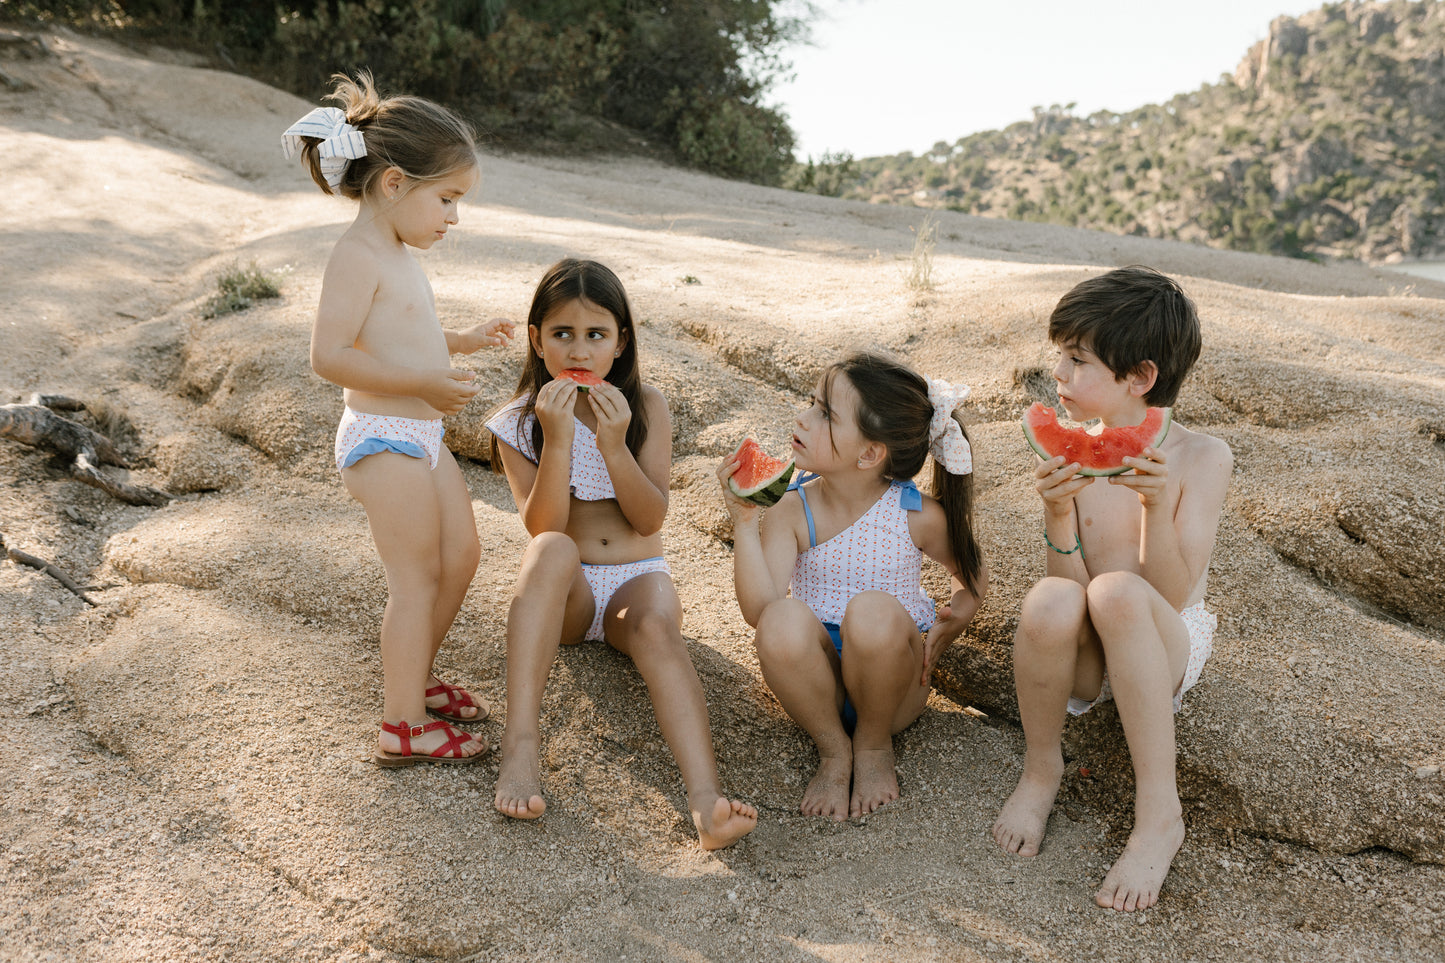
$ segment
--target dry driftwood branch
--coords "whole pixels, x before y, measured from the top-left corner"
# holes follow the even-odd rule
[[[94,606],[95,602],[87,596],[86,591],[95,588],[80,585],[61,569],[51,563],[22,551],[7,546],[3,534],[0,532],[0,554],[19,564],[39,570],[52,577],[87,604]]]
[[[0,405],[0,436],[31,446],[45,448],[71,459],[70,471],[73,477],[130,504],[156,506],[165,504],[172,498],[169,494],[149,486],[134,485],[111,478],[100,470],[100,465],[107,464],[129,469],[131,465],[108,438],[83,425],[55,413],[53,409],[82,410],[84,403],[62,396],[34,395],[27,404]]]

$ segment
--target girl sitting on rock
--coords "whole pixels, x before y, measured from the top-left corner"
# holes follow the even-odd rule
[[[613,272],[597,262],[567,259],[552,266],[538,284],[528,318],[529,355],[514,398],[490,419],[493,466],[504,471],[526,530],[533,536],[523,556],[507,625],[506,720],[494,807],[512,818],[535,819],[546,811],[539,774],[541,696],[559,645],[600,639],[632,659],[647,686],[662,733],[679,765],[702,847],[713,850],[731,845],[756,826],[756,809],[721,794],[704,695],[681,633],[681,606],[664,557],[660,532],[668,506],[672,432],[668,405],[659,390],[642,382],[632,314],[622,284]]]
[[[842,820],[870,813],[899,796],[891,737],[914,722],[926,704],[935,662],[971,620],[987,587],[987,573],[972,531],[972,461],[968,440],[954,412],[969,390],[926,379],[902,365],[879,356],[861,353],[828,367],[795,423],[792,444],[798,474],[783,497],[760,521],[758,506],[731,493],[726,483],[740,465],[735,454],[717,470],[734,528],[735,588],[744,619],[757,630],[756,647],[764,678],[789,716],[807,731],[819,751],[819,766],[804,793],[801,812]],[[953,598],[939,614],[919,585],[923,553],[938,561],[952,577]],[[912,481],[931,452],[934,456],[933,497],[922,495]]]
[[[343,388],[345,406],[336,435],[335,460],[347,491],[363,505],[386,576],[388,596],[380,633],[384,681],[383,720],[374,759],[381,766],[477,762],[488,746],[451,723],[481,723],[488,711],[464,689],[443,682],[431,673],[433,660],[460,607],[479,560],[479,544],[466,482],[443,442],[442,416],[461,410],[478,391],[471,372],[451,368],[449,357],[509,340],[513,323],[499,318],[458,332],[443,329],[437,319],[430,283],[409,249],[428,250],[458,221],[458,204],[479,179],[473,137],[465,122],[441,106],[416,97],[379,97],[365,72],[354,81],[340,74],[331,98],[345,106],[314,109],[282,135],[287,156],[298,152],[321,190],[361,202],[356,219],[337,242],[326,268],[309,352],[316,373]]]

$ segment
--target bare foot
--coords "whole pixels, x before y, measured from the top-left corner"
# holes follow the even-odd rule
[[[803,814],[828,816],[837,821],[845,821],[848,817],[849,789],[852,772],[851,750],[847,755],[821,756],[818,768],[807,787],[800,807]]]
[[[511,737],[504,734],[502,742],[502,759],[497,780],[494,807],[501,813],[512,818],[530,820],[540,817],[546,811],[546,804],[541,794],[539,767],[539,737]]]
[[[692,818],[698,830],[700,845],[706,850],[718,850],[732,845],[755,828],[757,823],[757,812],[755,808],[742,802],[718,796],[705,820],[703,812],[692,811]]]
[[[1026,758],[1024,772],[1015,790],[1003,806],[991,830],[995,841],[1005,851],[1025,857],[1037,856],[1046,830],[1047,822],[1062,779],[1062,759],[1057,766],[1031,766]]]
[[[434,752],[445,747],[454,739],[460,744],[452,746],[441,758],[448,759],[461,759],[480,756],[488,751],[490,747],[484,739],[442,723],[436,723],[437,728],[408,739],[408,749],[410,757],[429,757]],[[405,760],[401,736],[383,729],[378,733],[376,761],[384,766],[388,761],[396,766],[398,760]],[[419,724],[410,729],[421,728]],[[402,721],[397,726],[406,725]]]
[[[1176,816],[1157,830],[1148,831],[1136,825],[1121,856],[1113,865],[1095,896],[1097,904],[1103,907],[1126,912],[1146,909],[1155,904],[1174,857],[1181,846],[1185,835],[1185,827],[1181,816]]]
[[[489,714],[487,705],[462,687],[443,682],[433,674],[428,683],[425,705],[429,712],[449,721],[467,723],[478,723],[485,720]]]
[[[857,818],[877,810],[887,803],[899,797],[894,754],[890,744],[889,748],[860,750],[855,747],[853,761],[853,788],[850,804],[850,816]]]

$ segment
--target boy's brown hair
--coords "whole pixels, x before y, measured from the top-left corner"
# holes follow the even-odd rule
[[[1149,405],[1163,407],[1173,405],[1185,377],[1200,355],[1202,339],[1195,305],[1175,280],[1149,267],[1135,265],[1117,269],[1078,284],[1060,299],[1050,318],[1048,335],[1053,344],[1078,344],[1094,353],[1120,380],[1135,371],[1145,362],[1153,362],[1159,373],[1145,400]]]

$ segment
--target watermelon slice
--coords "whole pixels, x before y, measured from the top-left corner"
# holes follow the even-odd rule
[[[1068,428],[1061,425],[1054,410],[1036,401],[1025,413],[1022,420],[1025,437],[1035,452],[1044,460],[1063,455],[1067,463],[1078,462],[1081,466],[1079,474],[1089,476],[1108,476],[1121,474],[1131,469],[1123,464],[1124,457],[1138,457],[1144,449],[1162,444],[1172,423],[1172,408],[1149,407],[1141,425],[1129,427],[1106,428],[1097,434],[1091,434],[1083,428]]]
[[[794,461],[790,456],[786,460],[769,456],[753,438],[747,437],[733,455],[741,459],[740,464],[728,481],[729,490],[736,495],[764,507],[775,505],[783,497],[794,470]]]
[[[585,392],[591,387],[607,383],[588,369],[580,368],[568,368],[557,372],[556,378],[566,378],[578,384],[580,391]]]

